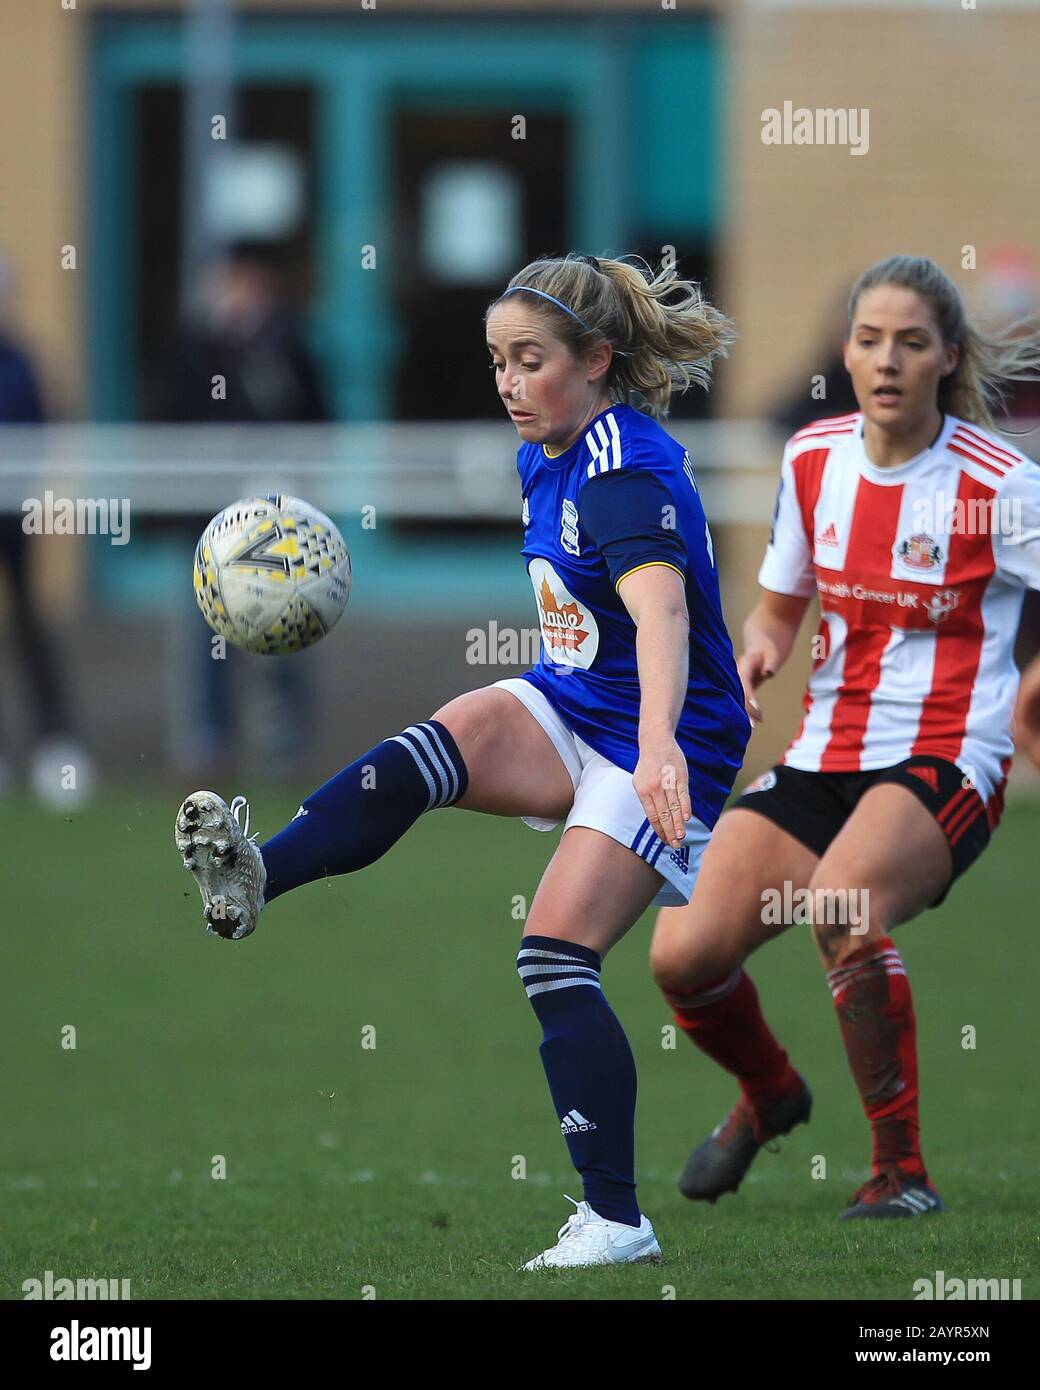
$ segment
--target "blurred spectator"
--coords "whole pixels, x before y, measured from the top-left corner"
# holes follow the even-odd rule
[[[813,421],[853,413],[859,409],[843,359],[843,346],[847,325],[849,282],[833,300],[826,318],[826,327],[812,359],[807,363],[797,385],[769,413],[770,420],[787,437]],[[827,393],[821,398],[821,389]]]
[[[321,422],[328,418],[315,366],[305,345],[299,323],[285,303],[280,261],[273,250],[261,244],[240,242],[202,276],[196,319],[185,335],[174,364],[170,418],[181,421],[214,423]],[[213,378],[219,376],[225,379],[224,399],[214,397]]]
[[[328,418],[315,365],[305,344],[301,326],[286,303],[277,255],[265,245],[237,244],[201,277],[197,310],[176,349],[169,372],[169,401],[163,417],[180,423],[239,424],[325,422]],[[250,685],[265,708],[262,718],[263,772],[273,777],[288,775],[303,752],[311,725],[309,681],[298,658],[249,657],[228,647],[223,659],[214,659],[213,636],[195,606],[190,584],[184,583],[186,668],[177,673],[174,760],[183,772],[208,770],[211,777],[229,773],[234,765],[234,682],[236,669],[250,671]],[[180,517],[175,522],[187,569],[196,543],[210,516]]]
[[[54,651],[39,612],[30,574],[29,537],[22,528],[23,514],[3,511],[0,515],[0,568],[6,576],[13,652],[21,666],[30,692],[28,706],[33,732],[28,772],[30,785],[39,798],[55,808],[70,809],[83,805],[90,797],[94,782],[93,762],[73,732],[67,701]],[[6,262],[0,258],[0,425],[40,426],[44,423],[44,407],[33,364],[16,339],[10,320],[13,278]],[[7,757],[10,738],[0,750],[0,795],[8,789],[13,777]]]

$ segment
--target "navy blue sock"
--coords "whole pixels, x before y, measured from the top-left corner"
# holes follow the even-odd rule
[[[560,940],[537,936],[523,937],[518,958],[518,970],[544,1034],[540,1052],[552,1096],[573,1163],[583,1179],[585,1200],[600,1217],[634,1226],[641,1224],[634,1181],[634,1124],[636,1097],[636,1070],[633,1056],[621,1025],[604,998],[600,985],[600,957],[592,950]]]
[[[452,804],[464,795],[469,781],[463,758],[449,730],[436,720],[428,720],[382,742],[334,776],[305,800],[293,821],[260,848],[267,873],[265,902],[307,882],[362,869],[382,856],[425,811]]]

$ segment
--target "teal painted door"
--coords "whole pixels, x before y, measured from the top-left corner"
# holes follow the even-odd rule
[[[394,128],[403,112],[555,120],[567,131],[567,172],[561,190],[560,227],[574,248],[616,253],[658,207],[692,226],[711,222],[714,192],[707,149],[714,146],[715,108],[708,25],[669,18],[664,49],[660,21],[613,20],[483,21],[389,20],[367,15],[351,19],[314,16],[298,19],[240,18],[234,48],[234,82],[249,90],[304,91],[311,113],[310,325],[313,344],[325,367],[334,414],[352,420],[387,418],[394,411],[395,382],[408,349],[408,301],[397,292],[417,251],[401,233]],[[89,317],[92,414],[103,421],[140,418],[147,382],[141,335],[156,277],[140,215],[149,180],[174,177],[169,166],[156,167],[140,119],[142,93],[179,86],[187,54],[181,20],[105,17],[95,22],[91,65]],[[512,123],[500,133],[503,142],[515,139]]]

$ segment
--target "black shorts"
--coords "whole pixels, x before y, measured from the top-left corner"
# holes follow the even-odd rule
[[[762,814],[786,831],[816,855],[823,857],[867,790],[882,784],[893,783],[909,788],[935,818],[945,834],[954,861],[951,881],[931,906],[939,906],[954,881],[976,860],[989,842],[991,830],[985,802],[959,766],[947,760],[927,755],[909,758],[888,768],[856,772],[811,772],[778,765],[753,781],[733,805]]]

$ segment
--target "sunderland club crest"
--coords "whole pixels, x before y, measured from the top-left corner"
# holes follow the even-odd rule
[[[903,540],[896,548],[896,556],[906,567],[916,570],[928,570],[939,566],[943,560],[942,548],[932,537],[924,533],[917,533]]]

